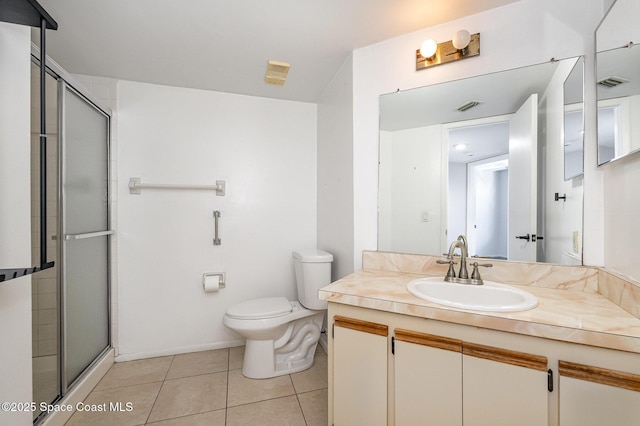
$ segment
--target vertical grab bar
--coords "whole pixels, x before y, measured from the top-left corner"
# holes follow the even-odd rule
[[[215,227],[214,234],[215,232],[213,243],[215,245],[221,245],[221,240],[219,237],[218,228],[218,224],[220,216],[220,211],[215,210],[213,213],[214,221],[214,229]]]

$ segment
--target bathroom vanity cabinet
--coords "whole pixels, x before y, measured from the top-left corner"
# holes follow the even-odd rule
[[[331,302],[328,309],[329,342],[329,423],[337,426],[358,424],[387,425],[485,425],[508,424],[531,425],[577,425],[598,424],[637,425],[640,418],[640,354],[595,347],[500,331]]]
[[[604,369],[588,365],[578,364],[561,360],[559,360],[559,397],[560,425],[602,425],[606,424],[615,425],[640,424],[640,375],[630,374],[623,371]]]
[[[334,342],[332,351],[334,392],[334,400],[344,402],[334,406],[334,424],[352,425],[356,424],[385,426],[387,417],[387,395],[388,333],[388,326],[364,320],[353,318],[334,316],[333,321],[332,341]]]
[[[470,425],[505,424],[507,419],[523,418],[522,424],[541,425],[547,423],[547,361],[545,357],[507,350],[502,348],[479,345],[455,339],[396,328],[392,337],[395,396],[394,404],[396,424],[415,424],[417,419],[426,418],[431,424]]]

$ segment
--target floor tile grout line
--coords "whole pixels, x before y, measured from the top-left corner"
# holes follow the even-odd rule
[[[308,421],[307,420],[299,397],[297,393],[296,394],[296,398],[298,405],[299,408],[303,418],[305,425],[308,425]]]
[[[97,385],[91,390],[89,394],[91,394],[97,392],[111,391],[112,390],[127,388],[131,387],[136,386],[146,385],[156,383],[162,383],[165,381],[163,380],[153,380],[153,381],[137,383],[127,384],[119,386],[110,387],[108,388],[96,389]]]
[[[150,410],[146,417],[144,424],[146,425],[148,422],[152,412],[153,412],[153,408],[154,409],[158,399],[164,385],[164,381],[163,381],[157,393]]]
[[[256,404],[264,402],[277,400],[279,399],[288,398],[294,396],[298,397],[296,396],[298,395],[294,393],[292,394],[284,395],[272,397],[255,401],[252,401],[236,405],[229,407],[227,405],[227,409],[230,408],[234,408],[241,407],[249,405]]]
[[[171,360],[171,364],[170,362],[169,367],[165,373],[163,380],[163,383],[167,378],[168,374],[171,369],[172,366],[175,361],[176,355],[173,355]]]
[[[227,373],[226,393],[225,400],[225,426],[227,425],[229,421],[228,417],[229,413],[228,409],[229,395],[230,372],[231,370],[231,350],[229,347],[228,352]]]
[[[156,420],[156,421],[149,423],[147,422],[142,425],[153,425],[160,422],[170,421],[187,418],[190,417],[204,414],[209,413],[226,410],[225,408],[221,408],[219,409],[209,410],[201,412],[195,413],[191,413],[165,419]]]
[[[172,366],[175,359],[175,355],[173,355],[169,367],[165,373],[160,387],[147,416],[145,420],[144,425],[148,424],[149,419],[158,400],[160,393],[161,393],[165,383],[166,378]]]

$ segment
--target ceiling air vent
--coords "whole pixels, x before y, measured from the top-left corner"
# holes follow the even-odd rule
[[[610,76],[598,81],[598,84],[608,88],[617,87],[615,86],[629,82],[628,80],[618,77],[614,76]]]
[[[269,84],[280,85],[280,86],[284,85],[290,66],[290,64],[288,63],[276,61],[269,61],[265,78],[265,82]]]
[[[457,111],[462,112],[466,111],[477,106],[483,102],[479,101],[469,101],[456,109]]]

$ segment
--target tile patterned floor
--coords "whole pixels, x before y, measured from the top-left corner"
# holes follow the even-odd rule
[[[327,424],[327,356],[318,346],[313,367],[305,371],[270,379],[254,380],[243,377],[241,371],[244,347],[238,347],[118,363],[112,367],[84,402],[99,407],[107,407],[107,411],[94,411],[76,412],[66,424],[67,426],[128,425],[212,425],[290,425],[311,426]],[[122,411],[109,410],[110,403],[121,403]],[[134,408],[127,411],[127,402]]]

